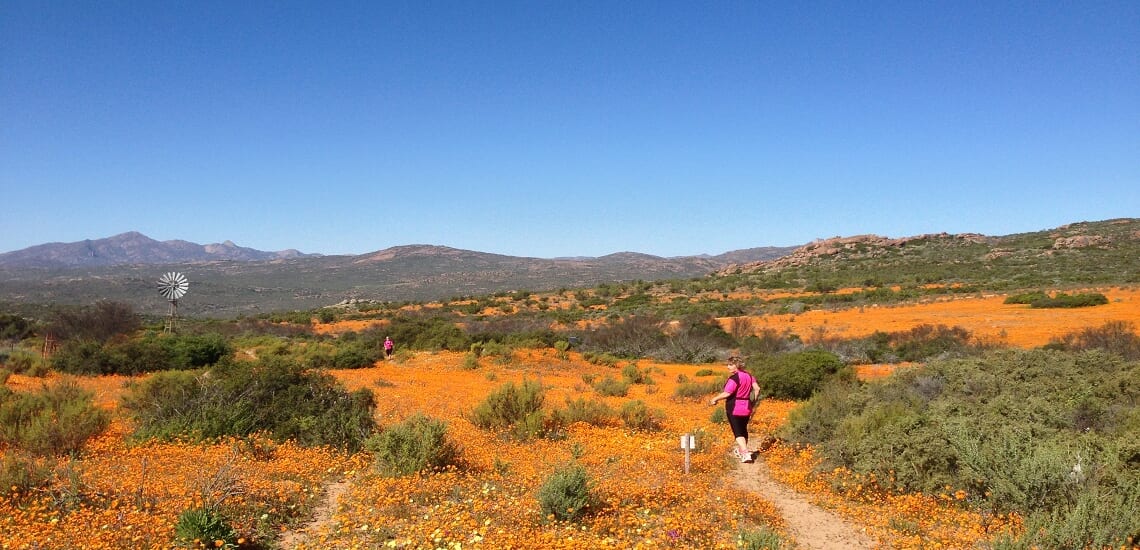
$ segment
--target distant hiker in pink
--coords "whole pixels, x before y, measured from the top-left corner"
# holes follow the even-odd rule
[[[714,405],[721,400],[725,401],[725,411],[736,443],[734,453],[742,463],[749,463],[753,461],[752,452],[748,446],[748,435],[747,426],[752,412],[750,400],[750,396],[759,394],[760,388],[754,377],[744,370],[744,360],[738,356],[728,358],[726,365],[730,373],[724,387],[724,391],[717,395],[710,401],[710,405]]]
[[[383,344],[383,347],[386,359],[390,359],[392,355],[394,348],[394,344],[390,337],[386,337]]]

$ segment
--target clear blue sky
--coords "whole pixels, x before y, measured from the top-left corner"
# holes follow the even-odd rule
[[[259,249],[355,255],[403,244],[429,244],[521,256],[596,256],[626,250],[673,257],[868,233],[897,237],[940,231],[1000,235],[1044,229],[1076,221],[1140,216],[1140,2],[511,2],[66,2],[3,0],[0,14],[0,253],[48,242],[71,242],[136,230],[158,240],[227,241]]]

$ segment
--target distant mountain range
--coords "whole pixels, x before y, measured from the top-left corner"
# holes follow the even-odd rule
[[[180,271],[190,279],[190,292],[180,300],[179,311],[187,315],[225,317],[279,311],[316,309],[350,300],[429,301],[515,290],[543,291],[594,287],[602,283],[691,279],[710,276],[725,277],[725,288],[840,288],[857,286],[948,284],[970,289],[1016,289],[1140,283],[1140,219],[1125,218],[1092,222],[1080,222],[1035,232],[995,237],[972,233],[923,235],[900,238],[865,235],[818,240],[799,247],[759,247],[719,254],[666,258],[628,251],[604,256],[545,259],[509,256],[429,245],[398,246],[360,255],[305,255],[296,251],[264,252],[232,244],[198,245],[184,241],[159,242],[135,232],[76,243],[52,243],[0,255],[0,312],[9,310],[33,313],[56,304],[88,304],[101,299],[130,303],[143,313],[162,315],[168,309],[155,284],[162,272]]]
[[[17,267],[56,268],[106,266],[129,264],[167,264],[190,263],[225,260],[234,261],[263,261],[311,256],[292,249],[275,252],[267,252],[239,246],[228,240],[222,243],[202,245],[182,240],[158,241],[134,231],[106,238],[68,243],[50,243],[38,245],[16,251],[0,254],[0,266]]]
[[[796,247],[759,247],[720,254],[666,258],[630,251],[603,256],[548,259],[509,256],[430,245],[404,245],[359,255],[302,254],[296,251],[264,252],[229,243],[201,245],[179,240],[159,242],[134,231],[103,239],[39,245],[0,255],[0,302],[42,305],[59,303],[82,304],[104,299],[128,302],[142,310],[163,309],[153,283],[162,272],[173,270],[185,273],[191,280],[190,294],[180,302],[180,311],[194,315],[224,316],[269,311],[318,308],[352,298],[387,301],[432,300],[453,296],[486,294],[507,290],[545,290],[588,287],[603,283],[636,280],[682,279],[703,276],[730,265],[774,259],[789,253]]]

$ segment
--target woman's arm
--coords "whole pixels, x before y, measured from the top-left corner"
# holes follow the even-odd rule
[[[729,398],[731,394],[727,392],[722,392],[717,395],[710,401],[710,405],[715,405],[718,401]]]

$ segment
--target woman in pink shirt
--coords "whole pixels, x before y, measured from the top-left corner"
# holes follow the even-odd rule
[[[730,374],[725,384],[724,390],[710,401],[710,405],[714,405],[721,400],[725,400],[725,412],[735,440],[734,454],[739,457],[742,463],[749,463],[753,461],[752,454],[748,447],[748,435],[747,426],[752,412],[749,397],[753,391],[759,392],[759,386],[754,377],[744,370],[744,360],[738,356],[731,356],[726,364]]]

